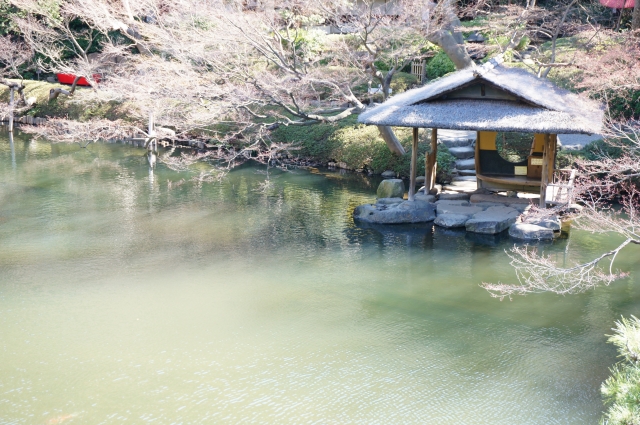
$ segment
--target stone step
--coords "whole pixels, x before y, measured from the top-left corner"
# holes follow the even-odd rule
[[[449,184],[443,186],[443,190],[447,191],[460,192],[475,192],[477,189],[477,183],[475,180],[471,181],[465,180],[454,180]]]
[[[459,177],[455,177],[451,180],[454,182],[476,182],[477,180],[478,179],[474,176],[457,176]]]
[[[460,159],[455,161],[455,166],[457,170],[474,170],[475,168],[475,160],[476,159],[473,158],[469,159]]]
[[[458,170],[459,175],[462,176],[467,177],[472,176],[476,176],[476,171],[475,169],[473,170]]]
[[[439,141],[450,149],[456,147],[465,147],[473,145],[476,139],[465,137],[455,137],[451,138],[447,137],[448,138],[439,138]]]
[[[475,148],[471,146],[463,146],[461,147],[453,147],[449,149],[449,152],[455,157],[459,159],[464,159],[473,158],[475,155]]]

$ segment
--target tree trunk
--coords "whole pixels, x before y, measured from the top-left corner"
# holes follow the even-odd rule
[[[632,27],[631,25],[632,30],[640,30],[640,0],[635,0],[634,8],[633,12],[632,21]]]
[[[390,150],[395,154],[401,156],[406,153],[403,147],[395,135],[391,127],[387,126],[377,126],[381,136],[386,143]]]
[[[429,36],[428,40],[442,48],[444,51],[452,61],[458,70],[472,66],[473,61],[465,49],[464,45],[458,44],[452,32],[448,30],[439,30]]]
[[[12,86],[10,89],[9,114],[9,125],[8,129],[9,133],[13,133],[14,113],[14,92],[15,90]]]

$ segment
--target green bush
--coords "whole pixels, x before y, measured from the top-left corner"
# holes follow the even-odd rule
[[[442,143],[438,148],[436,156],[437,163],[436,176],[436,181],[440,183],[448,183],[452,181],[452,172],[455,167],[455,158],[449,151],[447,147]]]
[[[418,83],[418,76],[410,73],[402,72],[397,72],[394,76],[390,85],[390,87],[393,91],[392,94],[396,94],[401,93],[411,88]]]
[[[433,79],[441,77],[447,74],[456,70],[454,63],[451,60],[444,51],[439,51],[428,63],[426,69],[427,76],[429,79]]]

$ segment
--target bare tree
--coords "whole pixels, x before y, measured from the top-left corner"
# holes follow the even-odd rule
[[[9,123],[9,131],[13,131],[13,124],[14,116],[22,113],[33,105],[33,101],[25,98],[24,91],[25,87],[21,73],[20,68],[28,62],[32,57],[32,53],[25,44],[14,40],[8,35],[0,38],[0,84],[7,86],[10,92],[9,101],[6,113]],[[18,102],[14,101],[16,92],[19,97]],[[19,105],[19,109],[15,108]]]

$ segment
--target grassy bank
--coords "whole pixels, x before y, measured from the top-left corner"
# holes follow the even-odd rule
[[[399,176],[408,177],[410,169],[410,157],[412,138],[411,129],[405,128],[393,128],[396,134],[407,153],[400,157],[391,153],[384,140],[380,137],[377,127],[357,124],[357,116],[353,116],[332,124],[317,124],[309,126],[282,126],[271,133],[273,142],[290,144],[292,153],[301,159],[310,159],[326,164],[332,162],[341,163],[348,169],[365,171],[377,174],[387,170],[395,171]],[[454,159],[445,146],[438,146],[438,181],[449,181]],[[430,145],[428,131],[421,130],[419,138],[418,151],[418,174],[424,174],[424,159]]]
[[[87,95],[93,89],[85,87],[78,87],[72,97],[61,95],[56,99],[49,101],[49,90],[58,88],[69,89],[69,86],[42,81],[24,80],[25,87],[24,92],[26,98],[35,98],[35,106],[28,111],[26,115],[37,117],[52,118],[65,118],[78,121],[86,121],[93,118],[105,118],[111,120],[121,119],[129,121],[132,115],[127,105],[120,102],[112,101],[106,102],[98,101]],[[9,102],[9,89],[5,86],[0,86],[0,102],[5,103]]]

